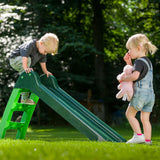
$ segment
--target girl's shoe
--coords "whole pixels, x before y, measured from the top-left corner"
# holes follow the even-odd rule
[[[21,100],[21,104],[22,103],[30,105],[35,105],[35,102],[31,99],[23,99],[25,100]]]
[[[129,140],[125,143],[129,144],[127,143],[145,143],[145,138],[143,134],[141,135],[137,135],[135,132],[133,136],[130,140]]]
[[[145,140],[145,144],[150,145],[152,145],[152,141],[146,142]]]

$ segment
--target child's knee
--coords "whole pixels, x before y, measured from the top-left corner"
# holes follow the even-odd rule
[[[125,115],[128,120],[130,116],[128,111],[126,111],[125,114]]]
[[[150,120],[149,121],[150,117],[150,112],[145,112],[141,111],[141,115],[140,119],[141,117],[141,121],[144,125],[144,123],[148,123]]]
[[[133,107],[128,107],[128,108],[125,113],[125,115],[127,119],[134,118],[135,118],[135,116],[137,112]]]
[[[141,116],[141,121],[143,125],[147,123],[149,123],[149,119],[143,116]]]

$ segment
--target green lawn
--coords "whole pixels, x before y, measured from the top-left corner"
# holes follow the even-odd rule
[[[143,160],[143,159],[147,160],[152,159],[159,159],[160,153],[160,134],[159,136],[160,127],[156,125],[157,126],[153,126],[153,145],[149,146],[144,144],[131,144],[107,142],[101,142],[91,141],[80,133],[75,129],[71,127],[62,127],[64,128],[56,127],[57,128],[51,127],[47,128],[45,127],[37,128],[33,127],[33,128],[30,127],[27,132],[26,139],[24,140],[17,140],[13,139],[15,132],[11,131],[7,132],[7,138],[0,141],[0,160],[18,160],[16,159],[25,160],[55,160],[53,159],[60,160],[105,160],[103,159],[112,160],[110,159],[117,160],[123,160],[127,159],[132,160],[139,159]],[[128,139],[132,136],[132,132],[130,127],[118,127],[114,126],[114,129],[121,134],[124,138]]]

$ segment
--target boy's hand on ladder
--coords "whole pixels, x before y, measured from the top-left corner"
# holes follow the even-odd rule
[[[26,68],[24,69],[26,73],[29,73],[34,70],[31,68]]]

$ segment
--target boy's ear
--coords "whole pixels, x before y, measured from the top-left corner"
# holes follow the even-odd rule
[[[137,50],[140,51],[142,47],[139,45],[138,44]]]
[[[44,42],[40,41],[40,45],[44,44],[42,43]]]

